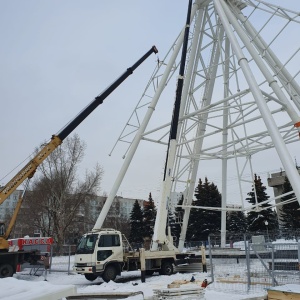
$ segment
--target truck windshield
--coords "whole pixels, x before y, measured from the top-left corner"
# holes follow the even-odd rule
[[[94,248],[97,240],[98,235],[96,234],[90,234],[82,237],[78,245],[76,250],[76,254],[91,254],[94,252]]]

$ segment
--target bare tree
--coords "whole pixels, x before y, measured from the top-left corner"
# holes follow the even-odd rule
[[[30,211],[30,219],[26,222],[30,222],[35,229],[40,229],[44,235],[53,236],[59,250],[64,243],[66,233],[70,231],[70,227],[77,217],[80,206],[84,206],[86,202],[95,197],[99,189],[103,173],[103,169],[97,164],[94,171],[87,171],[84,178],[80,179],[78,175],[78,168],[84,156],[84,151],[86,146],[84,142],[80,140],[79,136],[76,134],[64,140],[66,141],[50,155],[39,168],[39,173],[35,177],[25,202],[25,208]],[[86,219],[90,216],[84,216]]]

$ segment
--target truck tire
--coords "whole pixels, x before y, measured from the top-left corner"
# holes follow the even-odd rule
[[[0,278],[12,277],[14,272],[13,271],[13,267],[9,264],[2,264],[0,267]]]
[[[166,261],[162,263],[160,271],[159,270],[160,275],[172,275],[173,273],[173,263],[170,261]]]
[[[98,276],[94,274],[84,274],[85,278],[90,281],[94,281]]]
[[[114,265],[110,265],[106,267],[104,273],[102,274],[102,278],[105,282],[109,282],[110,280],[114,281],[116,278],[117,274],[117,270],[115,266]]]

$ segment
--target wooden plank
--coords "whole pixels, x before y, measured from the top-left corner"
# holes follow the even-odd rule
[[[245,280],[228,279],[217,279],[217,282],[226,283],[238,283],[247,284],[249,283]],[[250,285],[260,285],[269,286],[273,285],[271,283],[263,282],[255,282],[251,281]]]
[[[299,293],[295,293],[286,291],[270,290],[268,290],[268,300],[300,300],[300,295]]]
[[[177,272],[184,273],[184,272],[188,273],[197,272],[203,272],[203,268],[202,263],[190,263],[190,264],[175,266],[174,270]],[[210,271],[210,266],[208,262],[206,265],[207,271]]]
[[[194,297],[189,299],[204,299],[204,289],[198,286],[190,286],[188,287],[181,288],[161,289],[155,289],[153,290],[154,294],[154,299],[168,299],[172,300],[177,299],[183,299],[181,298],[185,296],[188,297]]]

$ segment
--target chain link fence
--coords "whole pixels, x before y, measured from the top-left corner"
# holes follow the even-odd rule
[[[46,252],[42,253],[40,260],[33,264],[26,263],[19,266],[19,272],[27,273],[30,275],[40,276],[44,274],[46,270],[50,273],[53,272],[64,272],[68,274],[72,274],[73,270],[74,260],[74,256],[76,248],[76,245],[63,245],[62,251],[58,251],[58,247],[55,245],[51,245],[49,251],[51,252]]]
[[[300,277],[299,265],[300,261],[300,244],[298,241],[298,232],[290,233],[289,238],[285,235],[280,235],[280,233],[265,232],[257,235],[252,235],[248,233],[243,235],[226,233],[227,237],[225,247],[221,247],[221,235],[210,235],[207,252],[211,262],[211,273],[212,281],[211,288],[218,290],[239,292],[243,293],[248,292],[262,291],[273,286],[295,283],[299,283]]]
[[[50,258],[50,267],[49,271],[51,274],[51,271],[56,272],[65,272],[69,274],[71,274],[73,270],[74,258],[75,251],[76,249],[76,245],[63,245],[62,251],[58,251],[58,249],[56,245],[52,245],[51,249]],[[63,253],[60,256],[59,253]]]
[[[299,283],[300,279],[300,253],[299,232],[291,232],[282,234],[269,232],[261,232],[255,236],[249,233],[243,234],[235,234],[227,233],[224,246],[221,242],[221,235],[210,235],[208,241],[191,242],[186,244],[186,249],[200,252],[201,246],[205,246],[205,251],[208,268],[207,277],[210,278],[211,283],[208,288],[211,289],[237,293],[260,292],[273,286],[295,283]],[[64,272],[72,275],[76,245],[63,245],[63,251],[58,252],[56,246],[52,244],[50,256],[50,267],[48,272]],[[58,254],[63,252],[63,256]]]

